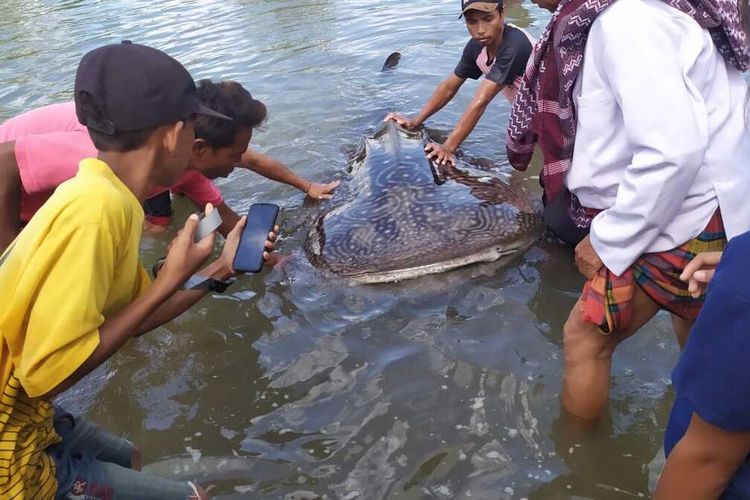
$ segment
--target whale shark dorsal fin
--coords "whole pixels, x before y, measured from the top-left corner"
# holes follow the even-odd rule
[[[382,72],[388,71],[393,69],[399,64],[401,56],[400,52],[393,52],[388,56],[381,69],[381,73]]]

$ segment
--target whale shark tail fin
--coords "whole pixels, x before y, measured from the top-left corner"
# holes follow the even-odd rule
[[[389,71],[395,68],[399,63],[402,55],[398,52],[392,52],[387,58],[382,67],[381,72]]]

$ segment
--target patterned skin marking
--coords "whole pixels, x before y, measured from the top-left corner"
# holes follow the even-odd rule
[[[525,192],[507,183],[503,177],[490,171],[479,170],[459,161],[456,166],[436,166],[426,159],[423,147],[431,140],[424,131],[408,132],[389,121],[371,137],[364,140],[362,146],[354,157],[351,176],[335,201],[323,205],[309,234],[306,246],[308,256],[313,264],[345,277],[360,278],[364,281],[392,281],[421,274],[418,269],[435,272],[481,260],[491,260],[527,248],[541,234],[542,222]]]

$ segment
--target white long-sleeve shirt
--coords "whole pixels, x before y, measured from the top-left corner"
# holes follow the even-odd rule
[[[591,243],[606,266],[617,275],[621,274],[644,253],[670,250],[697,236],[705,227],[719,205],[727,234],[730,238],[750,229],[750,132],[746,129],[745,114],[746,85],[740,73],[726,64],[712,42],[710,34],[688,16],[658,0],[619,0],[598,16],[592,25],[585,50],[584,65],[574,88],[574,98],[577,111],[577,131],[572,165],[566,175],[566,184],[585,206],[604,210],[591,223]]]

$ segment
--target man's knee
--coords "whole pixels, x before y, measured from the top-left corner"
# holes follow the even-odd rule
[[[611,358],[613,352],[616,344],[612,337],[603,335],[593,324],[586,322],[582,320],[576,306],[568,318],[563,328],[563,337],[565,362],[567,365],[602,359]]]

